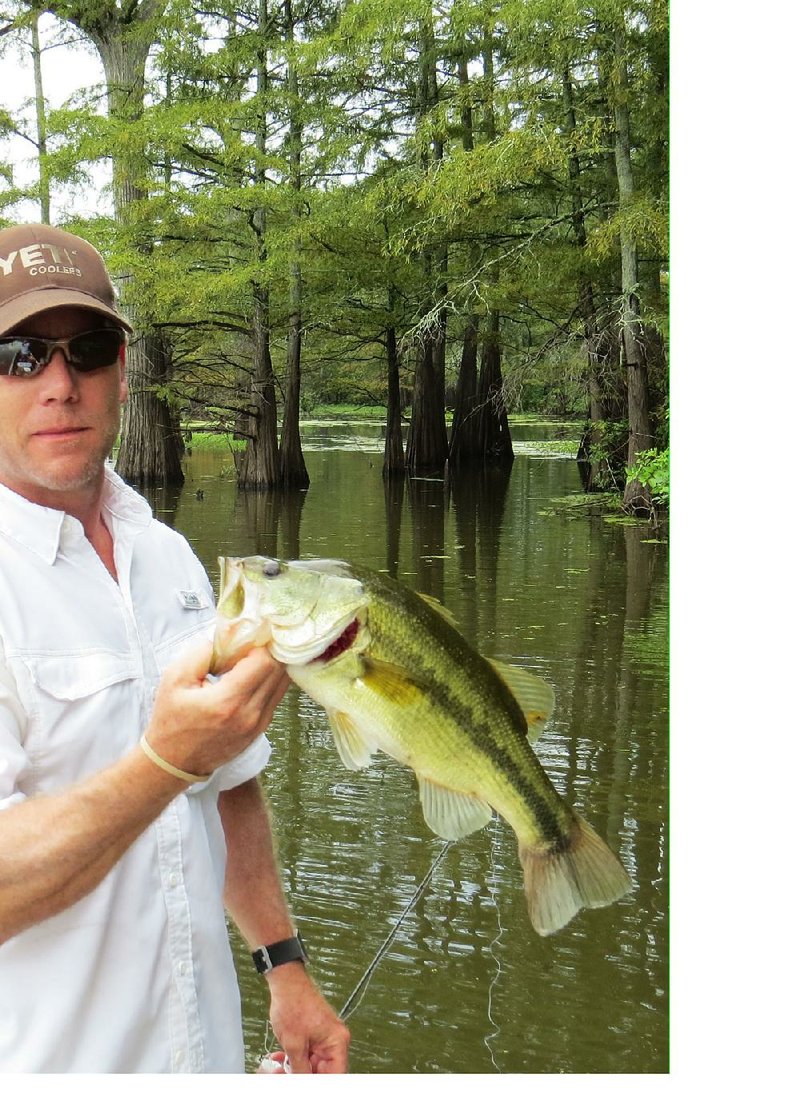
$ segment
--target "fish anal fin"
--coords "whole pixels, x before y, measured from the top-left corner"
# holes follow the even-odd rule
[[[420,683],[401,669],[389,663],[366,656],[362,656],[362,673],[358,681],[389,701],[401,705],[409,705],[418,698],[422,689]]]
[[[429,827],[438,835],[448,840],[456,840],[485,826],[492,817],[492,810],[488,803],[473,796],[452,790],[423,777],[418,777],[420,798],[424,817]]]
[[[346,768],[350,770],[356,770],[369,766],[376,748],[367,742],[352,719],[345,712],[327,710],[332,735],[341,759]]]
[[[524,875],[524,885],[530,919],[535,930],[541,935],[546,936],[562,928],[582,909],[607,906],[626,895],[632,888],[630,877],[617,857],[586,821],[576,815],[567,847],[559,852],[526,847],[520,844],[519,853]]]
[[[508,687],[524,713],[528,728],[528,735],[533,740],[537,739],[553,711],[555,704],[554,692],[549,684],[537,676],[522,668],[503,663],[493,659],[486,660]]]

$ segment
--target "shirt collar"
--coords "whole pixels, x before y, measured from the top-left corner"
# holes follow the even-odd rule
[[[51,565],[55,562],[61,544],[64,521],[72,518],[62,511],[32,503],[0,483],[0,533],[23,545]],[[106,464],[102,499],[104,511],[110,519],[122,520],[137,533],[145,528],[152,517],[152,511],[147,501],[132,489]]]
[[[111,517],[125,521],[139,530],[144,529],[153,517],[152,509],[148,501],[122,480],[109,464],[105,466],[105,481],[103,495],[104,509]]]

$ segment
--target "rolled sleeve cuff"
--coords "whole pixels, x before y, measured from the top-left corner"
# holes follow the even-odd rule
[[[271,755],[272,747],[266,735],[261,734],[238,756],[216,770],[207,782],[193,787],[188,791],[210,788],[218,793],[235,787],[258,775],[266,766]]]

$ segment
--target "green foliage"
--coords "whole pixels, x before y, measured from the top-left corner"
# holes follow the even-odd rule
[[[621,491],[625,483],[627,448],[629,431],[627,421],[616,421],[602,420],[586,424],[583,448],[588,461],[598,466],[595,486],[601,490]]]
[[[46,105],[50,180],[79,194],[100,165],[124,168],[129,188],[122,222],[98,218],[65,221],[106,251],[140,329],[158,327],[168,344],[172,375],[168,398],[198,411],[203,403],[233,422],[249,400],[249,377],[254,367],[256,298],[267,301],[272,363],[282,383],[291,274],[297,266],[302,278],[302,403],[308,413],[338,402],[381,406],[386,398],[387,334],[396,333],[403,388],[413,383],[417,342],[446,318],[445,378],[451,390],[457,379],[467,322],[477,321],[481,348],[494,312],[500,315],[505,400],[509,406],[562,415],[586,415],[589,401],[585,292],[592,291],[591,344],[602,350],[606,419],[595,449],[620,477],[627,427],[624,421],[625,376],[619,355],[619,235],[633,232],[644,260],[640,276],[641,318],[664,337],[667,329],[666,287],[658,281],[667,256],[667,143],[668,11],[665,0],[605,0],[591,10],[574,0],[359,0],[310,0],[302,5],[267,5],[255,0],[220,0],[204,9],[184,0],[131,5],[51,4],[65,18],[120,20],[119,32],[152,42],[143,85],[109,116],[97,89],[88,89],[57,109]],[[622,26],[628,67],[635,192],[623,208],[613,176],[613,28]],[[665,361],[651,361],[657,444],[668,391]],[[10,218],[20,196],[0,155],[0,219]],[[0,104],[0,136],[20,123]],[[133,28],[144,10],[153,18]]]
[[[654,503],[665,504],[669,503],[669,448],[662,450],[650,449],[639,452],[634,466],[626,471],[629,480],[637,480],[648,487],[652,496]]]

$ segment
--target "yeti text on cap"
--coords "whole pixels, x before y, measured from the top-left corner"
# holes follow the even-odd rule
[[[6,257],[0,256],[0,269],[2,269],[2,278],[11,275],[17,262],[32,276],[50,274],[81,275],[81,269],[75,266],[72,257],[74,253],[67,250],[48,243],[34,243],[13,251]]]

